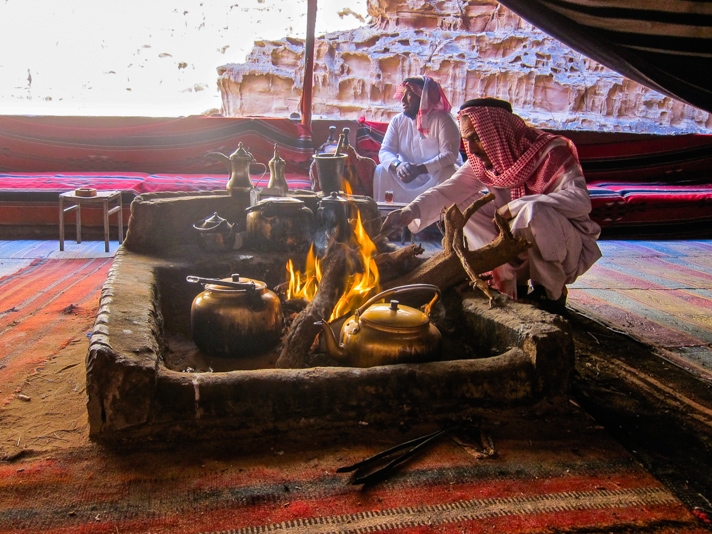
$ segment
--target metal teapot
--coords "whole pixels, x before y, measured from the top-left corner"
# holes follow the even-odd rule
[[[291,197],[269,197],[246,209],[247,231],[251,246],[258,250],[272,252],[292,252],[306,250],[311,242],[314,229],[314,214],[301,200]]]
[[[250,152],[245,149],[241,141],[237,148],[229,157],[219,152],[211,152],[207,154],[215,156],[220,158],[226,166],[230,175],[226,188],[231,196],[242,193],[248,193],[254,187],[250,177],[250,167],[254,162],[265,167],[262,177],[266,171],[266,167],[263,163],[258,163]]]
[[[412,284],[384,291],[371,298],[359,308],[351,318],[347,319],[341,330],[339,344],[329,322],[321,321],[323,339],[328,355],[351,366],[358,367],[370,367],[380,365],[431,361],[437,359],[442,342],[442,337],[438,329],[429,320],[430,310],[440,296],[440,291],[437,286],[429,284]],[[388,303],[373,304],[385,297],[420,290],[431,290],[436,294],[431,301],[424,306],[424,311],[400,304],[397,300],[392,300]]]
[[[186,276],[187,282],[204,284],[204,291],[194,298],[191,308],[191,327],[195,343],[203,351],[211,356],[235,358],[263,353],[277,345],[280,340],[283,322],[281,303],[278,296],[267,288],[264,282],[247,278],[242,278],[236,273],[229,278],[222,279],[202,278],[195,276]]]
[[[348,241],[351,233],[351,228],[349,224],[350,206],[349,201],[334,191],[320,200],[316,215],[316,219],[318,228],[317,232],[322,232],[340,242]]]
[[[232,249],[235,243],[235,226],[225,219],[220,217],[216,211],[213,215],[195,223],[193,227],[197,232],[201,249],[211,252],[219,252]]]

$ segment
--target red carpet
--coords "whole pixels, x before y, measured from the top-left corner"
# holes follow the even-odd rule
[[[0,366],[2,381],[2,400],[5,401],[26,376],[76,337],[78,331],[90,332],[97,311],[99,291],[103,285],[113,258],[59,260],[35,259],[27,267],[0,279]]]
[[[546,414],[490,411],[483,425],[492,437],[496,456],[479,460],[447,438],[412,459],[385,482],[366,488],[349,484],[349,476],[335,471],[432,429],[378,431],[354,422],[350,432],[336,436],[277,435],[260,443],[237,441],[164,446],[157,450],[107,448],[80,439],[77,446],[41,449],[12,423],[24,406],[40,415],[45,409],[37,389],[31,401],[14,400],[0,415],[1,445],[12,454],[0,459],[0,534],[83,533],[159,534],[258,533],[309,534],[386,532],[404,534],[448,533],[547,534],[687,534],[707,532],[687,508],[599,426],[581,412],[561,409]],[[0,281],[0,390],[5,400],[36,369],[34,386],[72,371],[81,385],[84,350],[76,341],[92,328],[100,291],[111,263],[111,258],[72,260],[39,260]],[[85,410],[81,387],[72,416]],[[72,368],[65,373],[46,373],[52,366]],[[44,436],[60,426],[35,431]],[[56,412],[49,400],[46,409]]]
[[[705,532],[682,504],[600,428],[587,426],[591,421],[580,414],[552,419],[493,421],[492,433],[497,457],[478,460],[447,438],[421,454],[389,479],[368,489],[349,484],[348,475],[336,474],[336,468],[360,460],[401,440],[396,436],[379,438],[374,432],[365,432],[356,440],[293,443],[287,436],[246,450],[241,443],[214,444],[151,452],[117,452],[93,446],[0,467],[0,532],[26,533],[252,533],[454,533],[700,533]]]

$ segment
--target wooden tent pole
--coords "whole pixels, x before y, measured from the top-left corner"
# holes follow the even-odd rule
[[[315,41],[315,27],[317,8],[317,0],[307,0],[307,30],[305,46],[305,67],[303,85],[303,90],[301,102],[302,108],[302,124],[311,129],[313,86],[314,45]]]

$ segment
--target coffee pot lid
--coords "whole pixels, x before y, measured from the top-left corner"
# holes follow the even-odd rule
[[[408,306],[402,305],[396,300],[392,300],[388,303],[375,304],[371,306],[361,314],[360,319],[378,327],[394,329],[416,329],[422,327],[430,322],[428,315],[417,309]]]
[[[298,210],[305,206],[305,204],[301,199],[290,197],[268,197],[261,200],[252,206],[246,208],[245,212],[270,210],[283,211],[291,211]]]
[[[347,199],[339,195],[337,191],[333,191],[328,195],[326,195],[321,199],[320,204],[325,205],[340,205],[345,203],[349,203]]]
[[[233,154],[231,154],[230,158],[243,158],[252,159],[252,154],[244,148],[243,143],[239,141],[238,147]]]

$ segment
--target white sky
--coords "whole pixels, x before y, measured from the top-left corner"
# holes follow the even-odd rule
[[[201,113],[221,106],[217,82],[217,67],[227,63],[243,63],[255,40],[291,37],[304,38],[306,33],[306,0],[0,0],[0,114],[180,116]],[[366,0],[318,0],[317,35],[364,26],[367,17]]]

